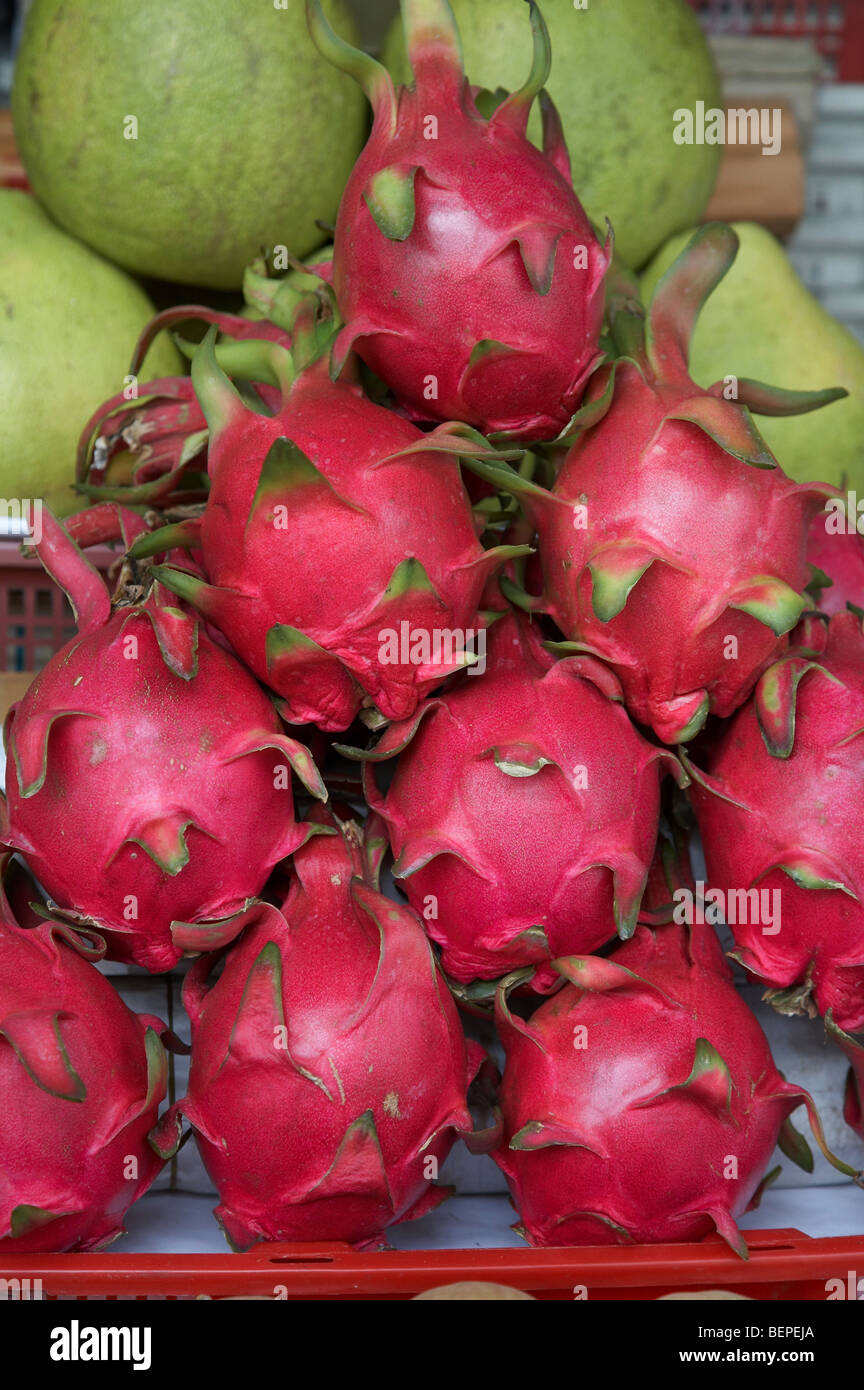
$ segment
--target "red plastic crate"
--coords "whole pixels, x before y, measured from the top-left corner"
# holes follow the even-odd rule
[[[830,61],[838,81],[864,82],[864,0],[690,0],[707,32],[714,34],[729,34],[812,39],[819,52]]]
[[[72,610],[63,592],[48,575],[37,557],[23,557],[18,540],[1,540],[0,545],[0,672],[37,672],[76,632]],[[88,559],[104,572],[117,557],[107,546],[88,549]]]
[[[305,1300],[404,1301],[433,1286],[467,1280],[491,1280],[516,1286],[542,1300],[572,1301],[584,1288],[590,1301],[653,1300],[666,1293],[695,1289],[727,1289],[761,1300],[826,1301],[826,1281],[846,1278],[848,1271],[864,1272],[864,1236],[812,1239],[793,1229],[747,1232],[750,1261],[740,1260],[717,1235],[699,1243],[646,1246],[358,1252],[343,1244],[297,1245],[260,1245],[245,1254],[144,1254],[34,1255],[0,1256],[0,1279],[38,1280],[44,1299],[185,1299],[251,1296]]]

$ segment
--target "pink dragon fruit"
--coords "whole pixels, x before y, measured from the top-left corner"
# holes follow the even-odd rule
[[[846,392],[791,393],[732,378],[702,392],[687,373],[687,343],[700,306],[734,259],[738,240],[731,228],[711,223],[700,230],[660,282],[648,312],[646,349],[642,309],[628,294],[627,282],[609,296],[613,330],[622,358],[597,370],[574,426],[572,445],[551,493],[498,464],[475,465],[488,479],[520,495],[539,532],[546,591],[539,600],[510,589],[513,599],[549,612],[568,641],[563,650],[587,651],[606,660],[619,676],[630,713],[668,743],[688,740],[701,728],[709,711],[727,717],[747,696],[760,673],[780,651],[805,606],[807,526],[833,489],[821,484],[796,485],[782,473],[755,428],[746,405],[763,413],[794,413],[830,402]]]
[[[125,1211],[149,1187],[169,1153],[157,1121],[158,1106],[166,1094],[167,1065],[161,1038],[164,1026],[158,1019],[131,1013],[111,984],[89,963],[104,954],[104,943],[96,933],[40,918],[23,905],[18,910],[21,926],[4,891],[0,891],[0,1101],[4,1115],[0,1134],[0,1254],[99,1249],[122,1233]],[[4,877],[10,870],[8,855],[2,866]]]
[[[818,608],[830,614],[847,612],[847,604],[858,610],[864,609],[864,537],[856,530],[849,531],[844,510],[833,507],[814,517],[810,527],[807,549],[807,561],[819,571],[818,591]]]
[[[378,893],[370,854],[364,863],[359,826],[333,822],[319,812],[316,828],[339,825],[340,834],[312,840],[295,855],[296,876],[281,910],[261,904],[258,919],[228,954],[222,975],[207,989],[212,958],[204,957],[189,971],[183,998],[192,1022],[192,1058],[188,1094],[179,1107],[192,1125],[204,1163],[221,1196],[216,1213],[232,1245],[243,1249],[259,1240],[341,1240],[357,1245],[379,1244],[388,1225],[424,1215],[449,1194],[433,1181],[457,1134],[484,1148],[498,1140],[496,1130],[473,1137],[465,1090],[483,1061],[482,1048],[464,1039],[457,1013],[415,915]]]
[[[133,962],[158,972],[170,968],[184,952],[210,948],[236,936],[274,864],[302,844],[309,829],[294,822],[291,768],[314,796],[327,796],[307,749],[285,735],[270,701],[238,661],[208,638],[195,618],[167,604],[156,586],[143,601],[112,608],[105,585],[58,523],[46,511],[39,555],[49,572],[67,592],[78,615],[79,636],[57,654],[10,713],[4,732],[10,772],[0,840],[21,852],[62,913],[104,932],[111,958]]]
[[[615,933],[632,935],[656,840],[661,768],[682,772],[675,756],[648,743],[632,726],[621,704],[615,675],[590,656],[556,661],[542,646],[527,620],[511,615],[497,622],[490,635],[487,673],[469,675],[420,707],[412,720],[390,725],[373,751],[353,754],[366,759],[364,787],[368,802],[384,819],[396,859],[394,873],[431,936],[443,949],[443,969],[458,982],[497,978],[519,967],[534,967],[533,988],[542,991],[561,982],[550,962],[564,953],[597,949]],[[401,754],[387,795],[377,789],[372,764]]]
[[[602,248],[572,188],[569,159],[558,115],[543,88],[552,62],[548,34],[537,6],[530,3],[535,55],[526,85],[496,106],[494,96],[472,90],[463,72],[459,35],[447,0],[402,0],[402,13],[415,84],[397,91],[383,66],[338,39],[325,20],[318,0],[306,0],[310,33],[324,56],[360,81],[374,109],[372,133],[352,172],[340,205],[334,241],[333,283],[345,326],[333,349],[334,370],[338,372],[352,348],[383,379],[413,419],[465,421],[489,432],[527,439],[552,439],[568,424],[597,361],[609,245]],[[545,147],[541,154],[525,137],[529,111],[540,93]]]
[[[844,1052],[850,1063],[846,1084],[844,1110],[844,1117],[847,1124],[864,1140],[864,1044],[837,1028],[829,1010],[825,1019],[826,1030],[838,1047]]]
[[[177,567],[156,567],[156,578],[194,605],[225,634],[242,660],[282,698],[284,715],[292,723],[314,723],[327,730],[346,730],[362,706],[371,718],[401,719],[410,716],[420,698],[473,659],[472,646],[486,619],[478,610],[487,576],[527,546],[482,549],[456,458],[440,454],[494,456],[474,432],[461,426],[444,426],[430,435],[366,398],[347,381],[331,382],[318,343],[326,341],[322,327],[306,322],[298,337],[294,360],[281,347],[259,344],[285,384],[282,406],[272,419],[249,410],[214,358],[212,330],[193,358],[193,379],[210,428],[208,464],[212,487],[203,517],[147,536],[132,552],[139,558],[181,543],[200,548],[209,584]]]
[[[694,779],[692,796],[702,834],[710,885],[726,895],[726,915],[741,964],[771,987],[772,1002],[784,1012],[832,1012],[835,1026],[852,1034],[864,1028],[864,858],[861,851],[861,804],[864,788],[861,734],[864,729],[864,638],[859,620],[853,614],[833,615],[829,624],[810,616],[797,631],[792,650],[762,676],[752,697],[709,751],[706,773],[687,765]]]
[[[91,498],[136,504],[167,505],[176,489],[189,486],[185,477],[191,465],[205,466],[208,428],[190,377],[180,376],[147,381],[131,398],[126,388],[101,405],[83,428],[79,441],[76,463],[76,479]],[[128,376],[135,377],[157,333],[192,320],[212,325],[224,337],[218,351],[227,368],[240,379],[246,376],[247,340],[267,340],[289,348],[292,339],[284,326],[302,298],[288,278],[283,281],[268,279],[255,267],[247,273],[245,287],[248,304],[266,306],[279,322],[223,313],[198,305],[178,305],[155,316],[145,327],[134,350]],[[280,394],[271,382],[256,382],[254,390],[267,408],[277,408]],[[127,453],[129,460],[119,478],[115,460]],[[261,353],[256,349],[251,360],[257,365]]]
[[[745,1259],[748,1251],[735,1219],[754,1206],[775,1172],[762,1179],[776,1143],[802,1166],[813,1167],[809,1149],[787,1118],[802,1101],[807,1106],[814,1135],[831,1162],[850,1177],[857,1175],[828,1152],[809,1093],[786,1082],[776,1069],[764,1033],[732,984],[731,974],[710,928],[671,925],[652,930],[645,926],[610,958],[570,957],[555,963],[567,984],[525,1022],[508,1010],[506,981],[499,990],[495,1012],[507,1057],[499,1098],[504,1120],[504,1143],[493,1155],[506,1177],[522,1224],[517,1228],[534,1246],[696,1241],[715,1230]]]

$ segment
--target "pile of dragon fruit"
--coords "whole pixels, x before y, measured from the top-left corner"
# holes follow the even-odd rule
[[[414,83],[397,91],[383,66],[342,42],[308,0],[309,29],[322,52],[360,81],[374,109],[371,135],[344,192],[332,249],[278,278],[263,258],[248,270],[242,314],[182,306],[156,318],[135,350],[133,373],[158,330],[188,324],[192,376],[154,380],[107,403],[82,433],[77,476],[89,506],[62,523],[46,512],[34,549],[75,610],[79,634],[48,663],[7,719],[0,947],[0,1248],[22,1251],[94,1250],[121,1232],[124,1214],[190,1134],[221,1197],[216,1213],[231,1243],[338,1240],[374,1247],[395,1223],[426,1214],[448,1193],[435,1179],[457,1140],[501,1166],[526,1239],[537,1245],[699,1240],[715,1231],[746,1256],[736,1219],[758,1200],[775,1145],[806,1168],[812,1151],[789,1117],[803,1105],[818,1146],[853,1181],[858,1175],[830,1152],[810,1094],[778,1072],[758,1022],[737,991],[715,927],[726,919],[739,961],[783,1013],[816,1015],[851,1062],[844,1116],[864,1139],[864,634],[864,558],[858,534],[830,535],[835,489],[790,481],[761,438],[752,414],[804,413],[844,393],[794,393],[732,376],[704,391],[688,375],[688,341],[701,306],[736,256],[736,235],[719,223],[703,226],[643,306],[635,280],[581,209],[547,79],[551,57],[543,19],[532,3],[533,61],[525,87],[509,95],[470,87],[446,3],[404,6]],[[162,1113],[170,1050],[183,1046],[159,1019],[131,1014],[98,960],[164,973],[183,960],[192,1042],[188,1093]],[[506,1056],[502,1075],[464,1029],[470,1014],[493,1015]],[[696,891],[687,844],[699,827],[709,889]],[[87,547],[111,541],[119,557],[107,580],[88,559]],[[542,107],[543,151],[525,137],[534,98]]]

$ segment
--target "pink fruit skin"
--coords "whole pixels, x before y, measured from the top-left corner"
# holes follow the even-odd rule
[[[787,1116],[808,1096],[777,1073],[763,1032],[736,990],[712,931],[669,926],[652,931],[644,926],[608,959],[589,957],[560,962],[568,984],[535,1012],[527,1024],[509,1012],[503,990],[498,993],[497,1018],[507,1057],[500,1094],[505,1141],[494,1157],[507,1179],[525,1237],[535,1246],[696,1241],[716,1229],[738,1253],[747,1254],[735,1221],[752,1203]]]
[[[195,619],[150,599],[143,605],[112,610],[104,586],[56,522],[46,514],[42,556],[57,578],[63,563],[72,567],[81,635],[56,654],[10,713],[5,730],[8,763],[6,823],[0,838],[21,853],[58,906],[104,933],[110,957],[158,971],[170,969],[185,951],[214,947],[241,929],[244,906],[261,890],[273,865],[303,842],[306,831],[294,822],[291,767],[296,764],[316,788],[317,774],[305,748],[286,737],[271,702],[237,660],[212,642]]]
[[[829,532],[826,527],[829,518],[821,514],[813,518],[810,528],[807,549],[807,561],[827,575],[832,585],[819,589],[818,606],[820,610],[830,614],[847,612],[847,602],[859,608],[864,607],[864,538],[856,531]]]
[[[763,572],[769,555],[771,572],[798,593],[806,584],[805,543],[807,523],[824,501],[820,493],[792,482],[778,469],[758,469],[731,456],[694,423],[669,418],[693,391],[691,384],[673,388],[648,386],[635,366],[626,363],[618,370],[615,403],[602,422],[570,451],[553,493],[572,505],[548,507],[540,524],[540,547],[550,598],[549,611],[567,638],[579,641],[609,662],[620,679],[630,713],[666,740],[675,741],[689,715],[709,699],[711,712],[727,718],[748,695],[758,675],[786,643],[758,618],[729,606],[740,583]],[[659,556],[632,589],[621,612],[604,623],[593,610],[591,566],[607,546],[642,541]],[[574,525],[574,507],[587,506],[588,527]],[[735,660],[723,656],[731,638],[738,644]]]
[[[228,955],[222,976],[208,989],[209,960],[201,959],[189,973],[184,999],[192,1021],[192,1068],[182,1111],[193,1126],[200,1152],[221,1199],[216,1212],[232,1245],[243,1249],[260,1240],[341,1240],[360,1246],[380,1243],[386,1226],[425,1214],[449,1193],[431,1182],[458,1134],[472,1130],[465,1089],[481,1063],[482,1050],[465,1041],[453,1001],[439,976],[427,940],[412,912],[379,895],[362,876],[355,826],[348,826],[348,837],[315,837],[295,857],[297,876],[280,911],[267,907]]]
[[[814,618],[798,629],[790,655],[766,672],[752,700],[738,713],[712,749],[705,774],[698,773],[691,792],[703,837],[709,882],[714,888],[780,890],[780,931],[766,934],[757,922],[730,923],[742,965],[778,991],[797,987],[800,997],[777,1000],[787,1010],[804,1010],[812,1001],[823,1016],[830,1009],[837,1027],[851,1034],[864,1028],[864,867],[861,848],[861,806],[864,793],[864,640],[858,618],[848,614],[832,616],[829,628]],[[772,757],[767,740],[782,751]]]
[[[353,348],[390,387],[400,404],[417,420],[462,420],[481,429],[529,440],[554,438],[571,418],[596,361],[603,310],[603,281],[612,251],[601,246],[571,186],[569,159],[556,113],[544,95],[544,153],[524,136],[531,100],[505,102],[488,120],[479,112],[464,74],[447,5],[426,6],[429,28],[421,22],[409,43],[416,85],[395,92],[383,69],[374,96],[375,118],[371,135],[349,178],[339,210],[334,240],[333,283],[346,326],[335,348],[338,362]],[[413,214],[399,227],[384,231],[369,206],[377,202],[375,179],[384,170],[400,179],[407,201],[413,184]]]
[[[166,1089],[167,1065],[160,1037],[164,1026],[158,1019],[131,1013],[111,984],[83,956],[98,956],[102,947],[63,924],[46,921],[25,929],[18,926],[4,898],[0,907],[0,1093],[4,1120],[0,1132],[0,1254],[98,1250],[122,1233],[124,1213],[150,1185],[164,1162],[148,1142]]]
[[[282,698],[285,717],[292,723],[313,722],[325,730],[345,730],[362,707],[374,706],[389,720],[408,717],[422,697],[464,663],[457,657],[413,659],[407,645],[392,661],[381,656],[385,634],[453,632],[477,631],[486,621],[477,611],[485,582],[509,549],[482,549],[456,459],[445,457],[440,435],[423,449],[424,436],[414,425],[368,400],[345,382],[331,383],[323,359],[301,372],[286,389],[281,410],[271,419],[248,410],[219,371],[205,344],[192,370],[212,428],[208,463],[212,485],[198,540],[211,587],[174,571],[158,569],[159,578],[191,601],[223,631],[242,660]],[[474,447],[447,436],[454,449]]]
[[[680,772],[675,757],[643,740],[621,707],[614,676],[591,657],[554,661],[528,623],[510,615],[491,628],[486,674],[468,675],[419,710],[414,721],[389,726],[372,755],[376,759],[401,751],[391,786],[382,796],[369,763],[365,777],[366,798],[385,820],[396,861],[394,872],[433,939],[442,947],[444,971],[458,981],[495,978],[522,967],[536,966],[533,988],[546,990],[560,981],[550,963],[557,955],[594,950],[620,931],[632,931],[655,844],[659,809],[659,774],[664,764]]]

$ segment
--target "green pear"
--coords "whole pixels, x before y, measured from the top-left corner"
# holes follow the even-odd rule
[[[80,432],[97,406],[124,387],[124,378],[139,333],[154,311],[145,292],[127,275],[57,228],[30,194],[0,188],[0,498],[34,500],[73,480],[76,446]],[[170,339],[162,332],[149,351],[140,376],[142,382],[157,376],[182,374],[185,365]]]
[[[346,179],[366,137],[368,104],[356,83],[318,55],[307,30],[303,0],[208,0],[33,0],[26,18],[15,69],[12,102],[16,141],[33,190],[61,226],[128,270],[151,277],[220,289],[239,288],[245,266],[265,247],[283,245],[302,258],[326,239],[315,219],[333,220]],[[357,33],[345,0],[325,0],[325,9],[339,32],[351,41]]]
[[[551,41],[552,67],[547,88],[559,109],[570,153],[575,191],[592,220],[603,228],[607,216],[613,226],[618,251],[626,262],[638,269],[673,232],[699,220],[713,189],[722,151],[720,145],[676,144],[673,138],[674,113],[703,101],[708,108],[722,105],[717,77],[706,39],[687,0],[539,0]],[[467,75],[473,84],[492,89],[521,87],[532,60],[529,12],[524,0],[449,0],[461,33]],[[381,57],[401,82],[409,77],[401,21],[398,17],[386,38]],[[535,108],[529,128],[530,137],[540,144],[540,120]]]
[[[787,418],[757,416],[758,427],[784,470],[798,481],[824,481],[853,488],[864,496],[864,349],[855,337],[820,305],[798,276],[779,241],[767,230],[754,223],[735,223],[740,246],[735,262],[701,310],[692,340],[690,357],[691,375],[703,387],[730,375],[753,378],[781,388],[805,390],[844,386],[849,396],[811,413]],[[692,235],[692,230],[670,240],[645,270],[641,283],[646,303],[658,281]]]

